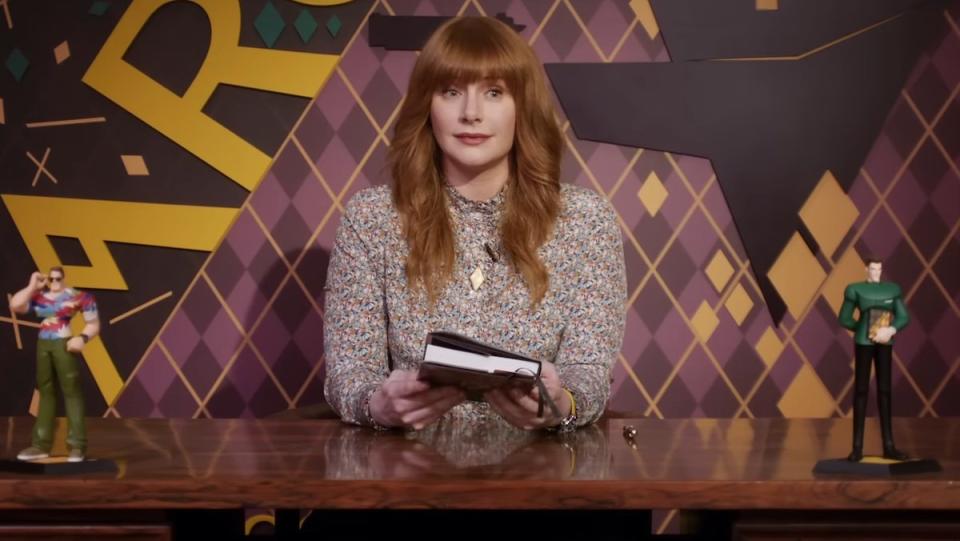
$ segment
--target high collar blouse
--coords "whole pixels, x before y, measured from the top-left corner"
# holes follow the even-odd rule
[[[456,239],[456,261],[452,280],[446,285],[432,309],[421,289],[408,289],[405,268],[408,247],[387,185],[359,191],[349,202],[338,229],[327,278],[324,334],[326,399],[346,422],[371,425],[367,405],[372,394],[394,369],[416,370],[422,360],[426,335],[432,331],[450,331],[542,361],[554,363],[562,383],[575,397],[579,425],[591,423],[603,412],[609,396],[611,370],[621,346],[625,318],[626,285],[621,235],[612,206],[596,193],[570,185],[562,185],[562,209],[550,239],[537,251],[549,271],[549,288],[542,302],[533,307],[523,279],[514,269],[500,242],[499,225],[504,205],[504,190],[486,202],[469,200],[448,185],[446,195]],[[498,415],[485,403],[465,401],[446,414],[446,420],[485,422]],[[484,278],[476,289],[469,277],[479,269]]]

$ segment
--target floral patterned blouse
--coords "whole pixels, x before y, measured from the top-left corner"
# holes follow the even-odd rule
[[[612,366],[621,347],[625,320],[626,285],[621,234],[611,205],[596,193],[571,185],[562,185],[562,210],[551,239],[538,250],[549,272],[549,288],[542,302],[532,308],[527,288],[502,253],[498,230],[505,192],[485,201],[471,201],[449,186],[447,200],[456,233],[456,268],[431,313],[425,293],[407,289],[405,267],[408,249],[388,185],[359,191],[349,202],[338,230],[327,277],[325,311],[326,400],[346,422],[372,426],[366,406],[372,394],[394,369],[416,369],[422,360],[426,335],[432,331],[450,331],[539,360],[554,363],[562,383],[574,396],[579,426],[594,422],[603,411],[609,397]],[[485,403],[466,401],[446,413],[445,420],[477,421],[498,414]],[[485,279],[475,290],[469,278],[479,266]]]

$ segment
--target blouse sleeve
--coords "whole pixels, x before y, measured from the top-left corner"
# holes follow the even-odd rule
[[[326,372],[324,390],[326,400],[345,422],[366,425],[374,424],[368,415],[367,404],[372,394],[389,375],[386,333],[386,320],[384,299],[383,248],[377,240],[376,228],[367,221],[378,213],[369,209],[360,193],[348,206],[338,229],[330,261],[326,287],[324,338]]]
[[[575,397],[578,426],[594,422],[603,412],[609,397],[611,368],[616,361],[622,344],[625,323],[626,281],[622,239],[615,212],[608,202],[596,196],[596,209],[580,219],[586,222],[580,225],[576,241],[580,270],[573,294],[568,323],[564,331],[556,360],[556,366],[562,383]]]

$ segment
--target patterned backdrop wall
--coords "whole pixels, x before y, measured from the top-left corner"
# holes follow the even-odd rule
[[[262,416],[323,400],[323,289],[328,258],[344,204],[358,190],[385,182],[384,153],[416,53],[369,46],[369,16],[506,14],[547,64],[671,62],[652,4],[645,0],[365,0],[318,7],[278,0],[226,2],[71,1],[0,0],[0,147],[2,285],[9,294],[23,287],[31,270],[65,262],[73,285],[92,290],[100,301],[104,335],[87,354],[90,412],[109,416],[188,417]],[[960,72],[960,7],[954,2],[939,10],[930,47],[920,55],[848,191],[825,171],[799,213],[805,231],[784,246],[770,281],[792,284],[779,289],[788,310],[778,325],[771,316],[708,158],[579,140],[561,110],[566,143],[562,181],[587,186],[611,199],[620,216],[628,271],[627,337],[615,366],[611,409],[659,417],[847,416],[853,380],[851,338],[834,323],[844,284],[863,277],[863,255],[884,257],[887,275],[902,285],[915,320],[897,339],[894,414],[909,416],[960,416]],[[0,343],[5,375],[0,414],[23,414],[31,408],[33,325],[3,313]],[[740,0],[731,7],[774,13],[787,1]],[[272,70],[266,79],[243,65]]]

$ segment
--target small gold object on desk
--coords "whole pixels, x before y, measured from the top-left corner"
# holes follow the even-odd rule
[[[637,435],[637,431],[635,427],[631,425],[625,425],[622,431],[623,437],[629,440],[633,441],[636,435]]]

